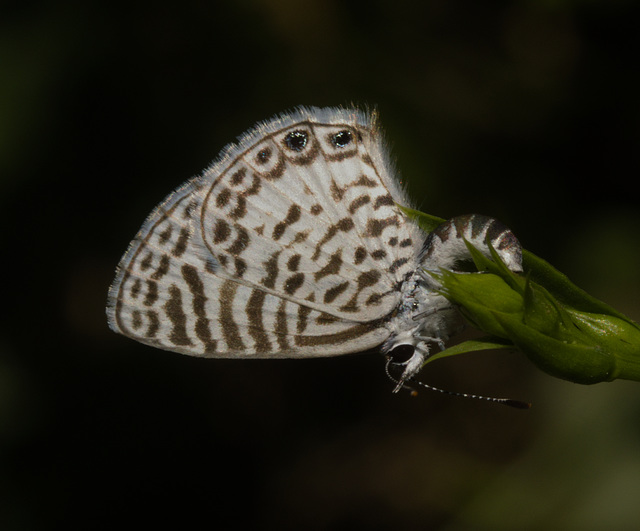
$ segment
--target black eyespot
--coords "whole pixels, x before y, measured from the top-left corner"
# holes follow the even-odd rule
[[[272,152],[270,148],[264,148],[257,153],[256,161],[260,164],[264,164],[268,162],[271,156]]]
[[[303,150],[306,146],[308,142],[308,133],[304,131],[299,130],[295,130],[287,134],[284,140],[286,146],[293,151],[299,152]]]
[[[387,354],[391,359],[392,363],[401,364],[406,363],[413,355],[415,351],[415,346],[408,344],[402,344],[395,347]]]
[[[353,137],[351,132],[347,130],[344,130],[337,133],[331,137],[331,143],[337,148],[343,148],[352,142]]]

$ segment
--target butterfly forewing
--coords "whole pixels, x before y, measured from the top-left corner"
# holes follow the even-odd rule
[[[112,328],[148,344],[193,355],[220,357],[252,356],[281,357],[334,355],[363,350],[381,344],[390,335],[383,323],[399,303],[398,283],[416,267],[422,240],[415,226],[406,220],[394,202],[407,203],[393,181],[377,131],[362,113],[332,109],[300,109],[295,113],[261,125],[243,137],[238,145],[227,149],[220,162],[172,194],[148,219],[123,259],[110,294],[108,313]]]

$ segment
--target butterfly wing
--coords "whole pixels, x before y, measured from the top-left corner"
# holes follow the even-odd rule
[[[394,202],[407,203],[391,174],[379,133],[368,117],[355,111],[332,109],[302,109],[260,125],[223,153],[222,158],[200,177],[188,182],[167,198],[146,221],[123,258],[109,296],[107,312],[112,329],[148,344],[192,355],[219,357],[304,357],[342,354],[364,350],[384,343],[390,333],[384,322],[399,304],[398,284],[416,267],[423,238],[418,229],[404,217]]]

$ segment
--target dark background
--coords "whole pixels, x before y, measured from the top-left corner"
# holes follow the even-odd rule
[[[509,225],[528,249],[552,262],[584,288],[636,319],[640,319],[638,174],[640,129],[639,10],[637,2],[617,0],[565,1],[308,1],[54,2],[4,1],[0,10],[0,177],[3,277],[0,346],[0,526],[3,530],[110,529],[130,526],[231,529],[626,529],[640,520],[640,387],[629,381],[583,387],[545,376],[518,353],[479,354],[434,364],[422,379],[448,389],[532,400],[535,408],[527,412],[422,392],[417,398],[392,394],[379,354],[318,360],[240,361],[200,360],[152,349],[112,333],[105,324],[104,303],[117,261],[149,212],[168,192],[206,166],[224,145],[258,121],[300,104],[323,106],[353,103],[377,107],[403,177],[419,208],[444,218],[473,211],[497,217]]]

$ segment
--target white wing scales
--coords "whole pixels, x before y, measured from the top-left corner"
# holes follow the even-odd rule
[[[110,294],[107,312],[112,329],[148,344],[188,354],[215,357],[304,357],[344,354],[378,346],[391,335],[385,322],[399,304],[398,284],[416,267],[424,236],[403,216],[394,202],[407,204],[390,173],[379,135],[367,117],[353,111],[333,109],[301,109],[295,113],[261,125],[241,139],[239,145],[227,149],[220,162],[176,191],[150,216],[124,256]]]

